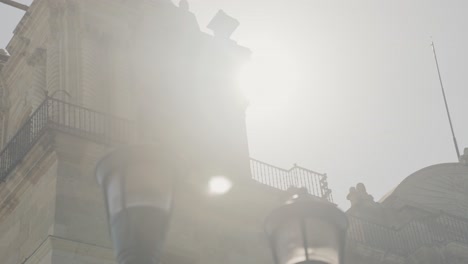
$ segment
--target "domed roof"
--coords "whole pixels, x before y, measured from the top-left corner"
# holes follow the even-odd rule
[[[432,211],[443,211],[450,214],[468,218],[468,165],[465,163],[445,163],[431,166],[422,169],[410,175],[397,186],[391,193],[384,197],[381,201],[384,206],[399,208],[408,205]]]

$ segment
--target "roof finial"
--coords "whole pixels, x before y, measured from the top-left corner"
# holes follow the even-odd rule
[[[460,162],[465,165],[468,165],[468,148],[466,148],[464,149],[464,153],[460,158]]]
[[[223,10],[219,10],[218,12],[213,18],[208,25],[207,28],[212,30],[215,36],[215,37],[219,37],[227,39],[229,39],[232,34],[237,28],[239,26],[239,22],[237,20],[230,16],[226,14]]]

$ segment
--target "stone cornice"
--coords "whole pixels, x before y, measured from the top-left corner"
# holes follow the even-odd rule
[[[21,30],[17,30],[15,34],[7,46],[7,49],[11,55],[8,62],[4,66],[2,71],[7,85],[9,83],[8,79],[15,78],[15,72],[22,68],[21,63],[25,56],[27,57],[43,44],[47,34],[44,34],[42,27],[43,27],[43,23],[47,16],[47,10],[44,4],[38,4],[35,2],[42,3],[46,1],[34,1],[28,12],[29,14],[28,19],[24,19],[24,24]]]
[[[57,251],[69,253],[74,255],[74,258],[82,256],[81,257],[89,259],[90,257],[95,259],[99,261],[103,261],[103,263],[112,262],[115,260],[112,249],[90,244],[59,237],[51,235],[49,235],[32,254],[32,255],[25,260],[23,264],[35,264],[42,263],[43,259],[51,252]]]
[[[31,31],[31,25],[35,25],[37,21],[36,20],[37,14],[39,17],[44,14],[41,14],[42,10],[42,3],[45,1],[33,1],[31,5],[28,10],[17,25],[14,31],[14,35],[13,37],[7,45],[7,50],[9,51],[11,50],[13,45],[14,45],[14,41],[17,36],[22,36],[27,35],[27,31]],[[10,54],[12,54],[11,51]]]
[[[9,55],[5,54],[0,54],[0,63],[6,63],[8,61],[9,57]]]

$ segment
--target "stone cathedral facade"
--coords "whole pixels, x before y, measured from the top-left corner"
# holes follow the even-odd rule
[[[297,166],[286,170],[249,158],[245,122],[245,101],[236,88],[237,69],[249,59],[250,51],[229,38],[238,23],[222,12],[218,13],[208,27],[213,31],[213,35],[202,32],[186,1],[177,6],[167,0],[35,0],[18,25],[6,51],[0,51],[0,209],[0,264],[82,264],[115,263],[109,236],[103,196],[94,176],[95,163],[109,150],[119,145],[143,142],[170,142],[193,161],[191,174],[180,183],[175,196],[176,202],[162,263],[172,264],[221,263],[271,264],[272,259],[263,230],[264,217],[288,198],[288,187],[305,187],[313,195],[333,202],[326,175]],[[468,168],[465,155],[459,163],[435,165],[422,170],[410,176],[380,202],[375,202],[362,184],[351,189],[348,198],[352,204],[348,212],[350,227],[348,231],[346,263],[456,264],[468,262]],[[216,174],[226,175],[233,181],[233,190],[223,196],[211,196],[206,189],[208,177]]]

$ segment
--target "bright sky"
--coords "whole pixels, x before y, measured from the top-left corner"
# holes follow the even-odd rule
[[[365,183],[369,192],[378,199],[415,171],[429,165],[456,160],[454,149],[442,98],[430,44],[431,38],[435,41],[453,120],[461,150],[468,145],[468,122],[465,115],[468,109],[468,58],[468,2],[464,0],[352,0],[188,0],[203,29],[218,9],[222,9],[242,22],[233,38],[253,51],[253,58],[244,75],[243,84],[251,103],[247,113],[248,134],[251,156],[288,169],[294,163],[321,172],[328,173],[335,200],[344,208],[349,207],[345,197],[349,188],[359,182]],[[16,24],[22,16],[22,12],[0,4],[0,47],[5,47]]]

